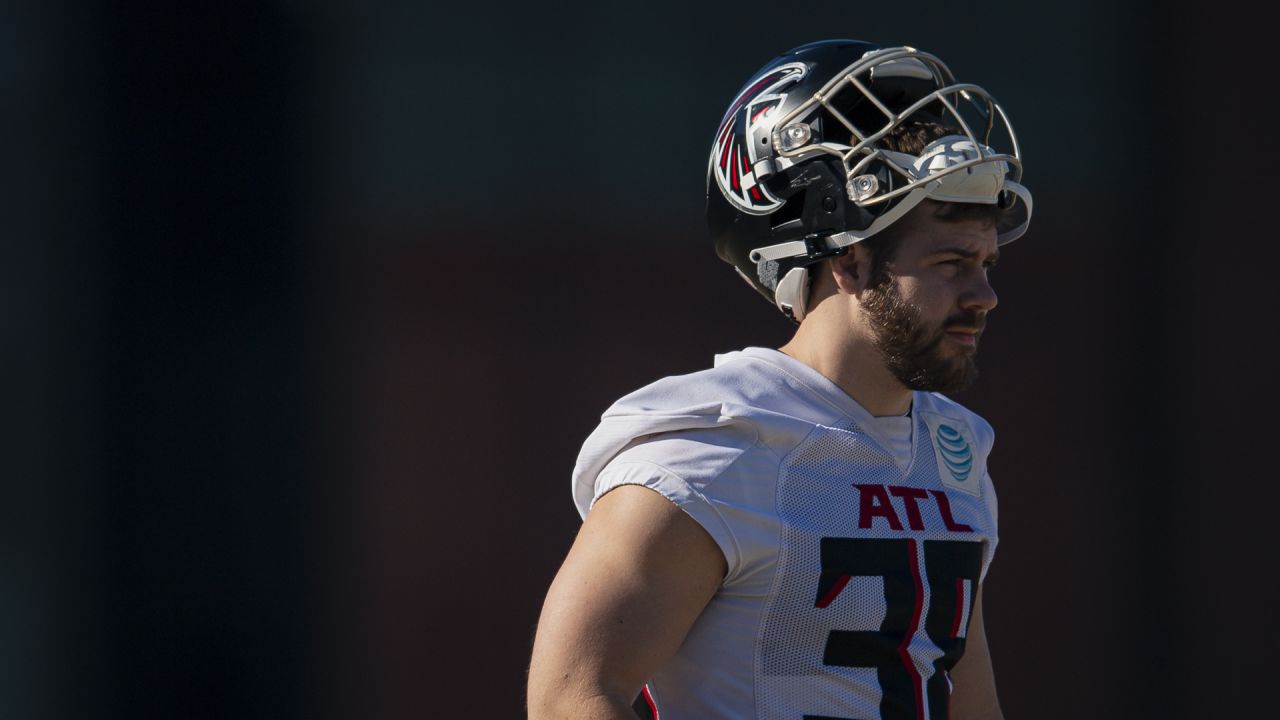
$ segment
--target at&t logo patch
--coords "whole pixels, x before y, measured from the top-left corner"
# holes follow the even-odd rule
[[[975,496],[981,495],[980,470],[977,466],[976,449],[971,431],[965,422],[932,413],[924,413],[924,419],[930,430],[930,439],[933,445],[938,466],[939,476],[944,485]]]

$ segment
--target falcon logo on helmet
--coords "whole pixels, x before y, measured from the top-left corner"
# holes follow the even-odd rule
[[[802,79],[808,70],[804,63],[790,63],[772,70],[743,89],[731,104],[718,130],[709,161],[710,170],[725,198],[746,214],[765,215],[777,209],[783,202],[771,193],[757,178],[755,167],[759,154],[757,148],[757,130],[761,130],[760,138],[767,139],[771,113],[784,103],[787,94],[780,91]],[[744,131],[738,132],[738,123],[743,123]]]

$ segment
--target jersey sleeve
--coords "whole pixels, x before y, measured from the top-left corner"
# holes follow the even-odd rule
[[[768,514],[759,512],[761,504],[772,505],[772,478],[776,477],[777,463],[757,444],[754,430],[745,423],[725,427],[666,433],[636,441],[612,459],[595,479],[592,504],[610,490],[623,485],[640,485],[655,491],[679,507],[708,532],[723,553],[728,569],[725,582],[732,580],[761,548],[768,548],[774,539],[761,535],[768,532],[758,526]]]

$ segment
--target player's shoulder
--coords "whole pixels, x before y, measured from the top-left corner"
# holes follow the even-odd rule
[[[718,355],[716,365],[688,373],[664,377],[636,390],[621,398],[615,406],[654,408],[701,404],[715,401],[745,403],[755,394],[751,391],[762,381],[767,381],[768,369],[760,364],[735,357]]]
[[[599,431],[624,434],[632,447],[641,441],[670,445],[693,441],[709,445],[749,445],[759,442],[769,445],[806,435],[812,428],[805,409],[813,403],[797,396],[774,367],[745,356],[718,356],[715,366],[686,374],[667,376],[623,396],[603,414]]]
[[[774,463],[812,431],[815,414],[832,411],[814,411],[815,402],[787,373],[779,370],[778,361],[767,352],[751,353],[745,351],[717,356],[715,366],[687,374],[664,377],[620,398],[603,415],[600,423],[584,443],[574,470],[575,496],[583,509],[593,496],[597,478],[607,467],[613,475],[622,468],[642,475],[657,471],[679,477],[682,482],[698,486],[714,482],[731,467],[749,463],[757,470]]]
[[[666,412],[711,413],[734,416],[782,415],[803,418],[811,422],[823,422],[839,416],[844,411],[830,400],[830,391],[817,387],[828,382],[806,376],[816,373],[777,351],[763,348],[748,348],[744,350],[717,355],[713,367],[686,374],[664,377],[621,398],[605,414],[605,418],[619,414]]]
[[[701,407],[717,406],[723,403],[741,399],[732,375],[717,366],[684,374],[666,376],[641,387],[619,398],[605,413],[606,418],[613,415],[640,412],[653,412],[687,410],[692,412]]]

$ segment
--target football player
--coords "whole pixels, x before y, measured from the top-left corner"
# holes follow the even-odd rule
[[[530,718],[599,718],[851,720],[1001,719],[982,620],[982,583],[997,545],[997,505],[987,463],[994,436],[987,422],[947,397],[976,379],[975,357],[988,315],[998,301],[988,278],[1003,245],[1024,234],[1032,212],[1017,141],[1004,109],[981,87],[957,82],[940,58],[915,49],[836,39],[793,48],[767,63],[734,98],[712,140],[707,176],[707,216],[717,253],[797,327],[793,338],[780,349],[750,348],[716,357],[712,369],[658,381],[617,401],[584,444],[573,474],[573,496],[585,521],[545,600],[533,651],[528,697]]]

